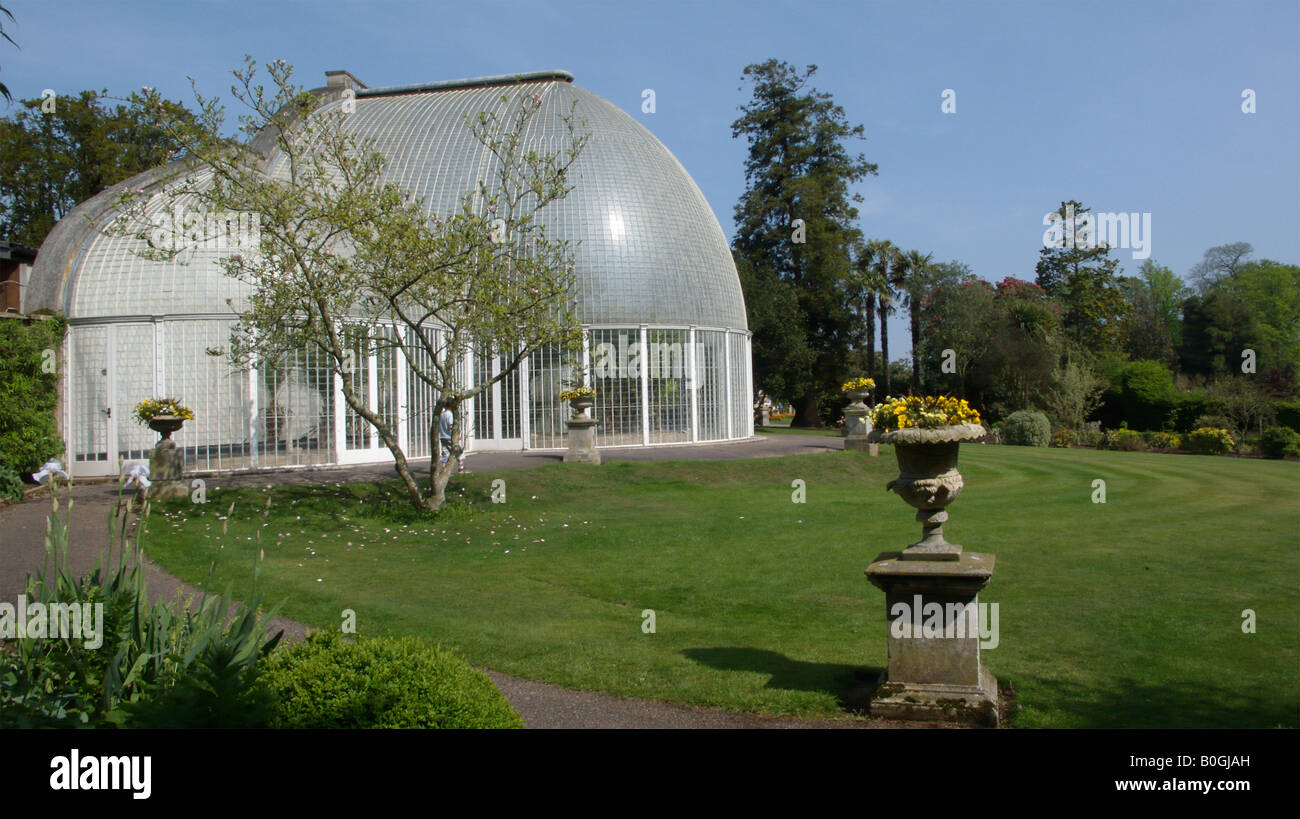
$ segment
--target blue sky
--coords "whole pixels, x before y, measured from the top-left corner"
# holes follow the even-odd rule
[[[0,42],[0,77],[18,97],[106,88],[116,95],[147,84],[189,103],[189,75],[207,92],[224,93],[244,55],[290,61],[307,87],[322,85],[324,70],[346,69],[373,86],[552,68],[571,70],[578,84],[621,106],[658,136],[694,176],[730,237],[734,204],[743,188],[744,144],[731,138],[730,125],[748,94],[740,89],[743,66],[771,58],[820,66],[813,85],[832,94],[868,138],[857,146],[880,172],[857,185],[864,234],[964,262],[985,279],[1031,278],[1045,228],[1041,219],[1064,199],[1077,199],[1097,211],[1151,213],[1152,257],[1183,275],[1213,245],[1247,240],[1259,256],[1300,263],[1300,2],[1172,2],[1149,0],[1086,3],[970,2],[568,2],[491,2],[423,3],[410,0],[195,0],[186,3],[59,0],[0,0],[17,20],[3,25],[21,49]],[[891,321],[891,349],[906,355],[906,328]],[[656,113],[641,112],[641,92],[650,87],[656,94]],[[956,92],[956,114],[941,112],[943,89]],[[1256,114],[1242,113],[1242,90],[1255,91]],[[1117,250],[1123,272],[1134,273],[1141,262]]]

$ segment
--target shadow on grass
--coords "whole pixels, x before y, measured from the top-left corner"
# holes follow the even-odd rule
[[[1182,728],[1259,729],[1300,727],[1295,698],[1284,700],[1255,694],[1244,679],[1240,688],[1229,689],[1213,686],[1202,680],[1156,683],[1125,678],[1113,678],[1111,686],[1103,690],[1069,681],[1028,676],[1016,676],[1009,680],[999,679],[1000,683],[1013,685],[1018,693],[1018,709],[1037,712],[1051,723],[1055,714],[1062,723],[1083,728],[1156,729]]]
[[[686,648],[682,653],[686,658],[718,670],[754,672],[768,674],[770,678],[765,687],[778,689],[827,693],[835,697],[840,708],[847,712],[862,715],[867,713],[870,698],[883,668],[827,663],[812,663],[794,660],[774,651],[746,647]]]

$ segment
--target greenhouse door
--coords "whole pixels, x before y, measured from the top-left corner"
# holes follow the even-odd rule
[[[116,457],[109,459],[109,454],[115,447],[110,444],[110,431],[113,425],[113,409],[109,396],[109,383],[112,325],[73,326],[70,332],[70,368],[68,374],[71,461],[69,471],[74,476],[84,476],[116,474],[118,466]]]
[[[379,415],[404,445],[406,436],[406,393],[407,367],[400,354],[391,346],[370,347],[363,339],[349,346],[349,364],[356,366],[353,371],[354,387],[364,398],[368,409]],[[381,439],[375,427],[348,405],[344,397],[342,377],[335,373],[335,448],[339,464],[370,463],[392,461],[394,456]],[[379,331],[387,343],[397,336],[393,327],[386,327]]]
[[[520,366],[480,393],[473,401],[474,435],[471,448],[479,451],[500,450],[522,450],[524,434],[522,427],[521,408],[525,403],[521,398],[521,385],[526,383],[526,372],[521,379],[521,371],[528,365],[525,360]],[[475,383],[481,383],[501,373],[504,361],[503,357],[497,356],[489,358],[475,355]]]
[[[132,414],[135,407],[144,398],[155,397],[155,332],[153,324],[80,325],[73,328],[71,346],[71,466],[73,476],[118,475],[120,460],[147,460],[159,434],[135,421]]]

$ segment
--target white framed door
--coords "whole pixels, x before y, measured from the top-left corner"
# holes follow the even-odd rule
[[[473,401],[470,414],[474,421],[472,447],[479,451],[523,450],[523,420],[521,410],[525,405],[522,399],[521,389],[525,382],[518,367],[479,394]],[[479,383],[501,374],[505,362],[502,356],[485,356],[475,355],[475,381]]]
[[[71,332],[69,379],[71,428],[69,465],[74,476],[101,476],[118,474],[120,460],[146,460],[159,435],[133,418],[134,407],[145,398],[156,397],[156,354],[155,331],[152,323],[117,324],[74,326]]]
[[[108,386],[113,418],[110,434],[112,470],[116,474],[118,460],[147,460],[161,436],[149,427],[138,422],[133,415],[135,407],[144,399],[164,396],[157,396],[155,326],[151,323],[110,324],[111,354],[108,378]]]
[[[67,375],[71,437],[69,444],[69,472],[75,476],[99,476],[113,474],[117,471],[116,455],[110,458],[110,453],[115,452],[113,406],[110,398],[109,375],[112,368],[113,325],[74,326],[70,329],[69,360]]]
[[[403,356],[387,344],[396,338],[394,327],[380,329],[382,342],[376,349],[363,340],[349,345],[347,365],[351,368],[354,390],[363,397],[368,410],[382,416],[400,441],[406,434],[404,414],[406,399],[403,393],[406,363]],[[338,464],[393,462],[393,454],[382,441],[375,427],[348,405],[343,393],[343,377],[336,373],[334,377],[335,412],[335,450]]]

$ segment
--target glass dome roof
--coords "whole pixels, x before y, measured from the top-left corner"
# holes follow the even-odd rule
[[[540,151],[558,150],[566,131],[560,116],[573,109],[590,140],[570,171],[571,194],[541,212],[548,235],[575,243],[580,318],[586,324],[670,324],[747,329],[746,316],[738,277],[724,233],[700,190],[676,158],[641,124],[608,101],[571,83],[564,73],[550,72],[498,84],[484,79],[358,91],[348,125],[386,157],[388,178],[426,200],[431,211],[446,214],[458,210],[460,197],[490,175],[490,155],[470,134],[464,119],[483,110],[504,111],[502,95],[537,94],[542,98],[541,114],[533,119],[525,141]],[[135,241],[92,231],[82,239],[57,230],[41,250],[63,258],[39,259],[33,276],[50,307],[65,310],[71,318],[228,313],[226,298],[240,299],[241,285],[222,274],[214,261],[218,253],[198,250],[188,263],[147,261],[130,252]],[[162,197],[155,197],[153,207],[162,208]]]

